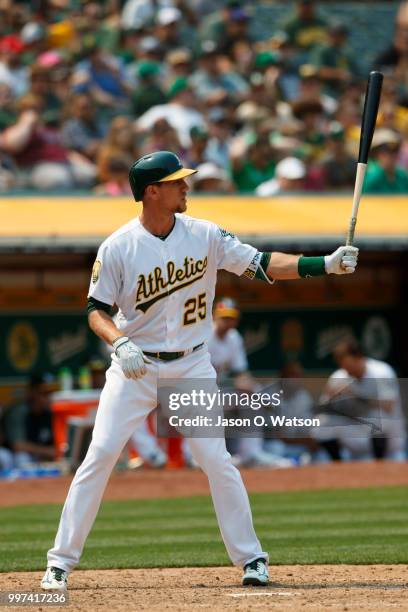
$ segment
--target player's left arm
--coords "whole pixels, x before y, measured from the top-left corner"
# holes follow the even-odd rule
[[[257,272],[255,276],[265,281],[265,275],[270,280],[286,280],[330,274],[349,274],[354,272],[357,265],[358,251],[356,247],[341,246],[335,251],[329,255],[324,256],[306,257],[302,255],[296,255],[277,252],[267,253],[263,253],[261,259]]]

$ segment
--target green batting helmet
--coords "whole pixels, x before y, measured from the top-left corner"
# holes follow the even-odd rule
[[[197,172],[195,170],[184,168],[180,159],[174,153],[167,151],[158,151],[144,156],[135,162],[130,169],[129,174],[129,180],[133,195],[136,201],[141,201],[145,188],[149,185],[155,183],[173,181],[186,177]]]

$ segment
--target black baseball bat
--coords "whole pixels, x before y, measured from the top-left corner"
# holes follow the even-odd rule
[[[366,91],[362,118],[358,159],[356,177],[354,189],[352,210],[346,242],[347,245],[352,245],[354,237],[358,211],[367,165],[368,157],[375,128],[381,93],[381,89],[383,80],[383,74],[377,71],[372,71],[369,76]]]

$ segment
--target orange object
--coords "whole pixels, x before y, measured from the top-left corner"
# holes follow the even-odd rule
[[[67,420],[73,416],[89,416],[98,406],[100,391],[94,391],[86,392],[78,391],[73,391],[69,392],[61,392],[53,394],[51,406],[53,415],[53,430],[55,443],[57,450],[57,454],[58,458],[63,457],[67,447]]]
[[[74,40],[75,36],[75,30],[72,22],[68,21],[62,21],[57,23],[51,24],[48,29],[48,43],[50,47],[55,48],[62,48],[67,46]]]
[[[58,392],[53,394],[51,404],[53,416],[53,430],[58,459],[64,456],[67,446],[67,435],[68,431],[67,422],[70,417],[75,416],[80,416],[84,417],[89,416],[97,409],[100,395],[100,390],[90,390],[88,391],[76,390],[64,392]],[[184,466],[184,461],[182,453],[182,438],[167,438],[168,469],[176,469]],[[154,422],[154,416],[152,412],[149,418],[149,426],[152,431],[155,431]],[[132,456],[137,458],[137,453],[133,453]]]
[[[168,460],[167,467],[171,469],[176,469],[180,468],[184,466],[184,460],[182,452],[182,437],[178,438],[167,438],[167,448]]]

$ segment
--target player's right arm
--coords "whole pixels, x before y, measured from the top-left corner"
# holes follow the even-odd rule
[[[121,331],[115,324],[110,314],[111,309],[119,297],[122,276],[120,262],[111,245],[104,243],[99,249],[97,258],[93,267],[90,287],[88,295],[88,318],[89,326],[96,335],[112,346],[124,374],[128,378],[138,379],[146,373],[146,368],[145,364],[150,362],[144,355],[142,350],[126,336]]]
[[[88,319],[89,325],[92,331],[105,342],[112,346],[116,339],[124,336],[122,332],[117,328],[111,317],[106,311],[95,308],[88,312]],[[94,301],[90,300],[88,302],[88,309],[93,305]]]

